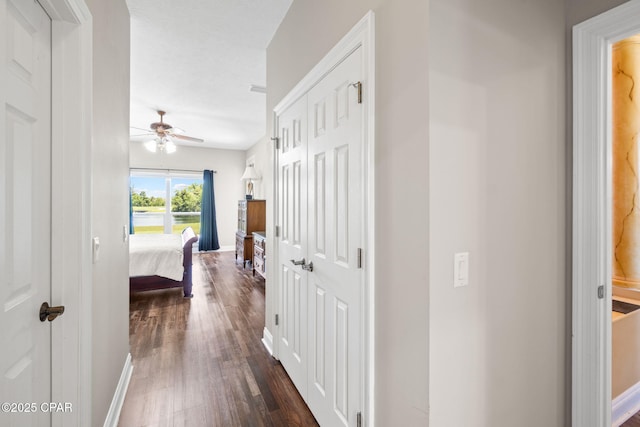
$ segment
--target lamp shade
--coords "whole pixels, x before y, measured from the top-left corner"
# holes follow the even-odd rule
[[[241,180],[258,180],[261,178],[260,177],[257,173],[257,172],[253,166],[254,165],[248,165],[245,170],[241,178]]]

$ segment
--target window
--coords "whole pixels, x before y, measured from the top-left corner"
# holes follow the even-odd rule
[[[139,172],[132,170],[130,174],[130,185],[133,214],[133,225],[135,234],[153,233],[160,234],[179,234],[184,228],[191,226],[198,235],[200,230],[200,220],[202,185],[203,181],[201,176],[183,174]]]

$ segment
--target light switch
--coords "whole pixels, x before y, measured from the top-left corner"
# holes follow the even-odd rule
[[[127,225],[124,225],[122,231],[123,234],[122,235],[123,242],[127,242],[129,234],[127,229]]]
[[[99,259],[99,250],[100,246],[99,237],[95,237],[92,239],[93,259],[93,263],[97,263]]]
[[[458,287],[467,286],[469,283],[469,252],[464,252],[462,253],[456,253],[454,256],[454,287]]]

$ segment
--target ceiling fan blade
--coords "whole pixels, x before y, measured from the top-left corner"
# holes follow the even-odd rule
[[[155,133],[145,133],[143,134],[138,134],[130,135],[130,137],[135,137],[150,136],[154,136],[157,134]]]
[[[131,126],[130,129],[140,130],[141,131],[147,132],[151,132],[154,130],[148,129],[135,127]]]
[[[203,143],[204,141],[203,139],[191,137],[189,136],[177,134],[172,133],[171,136],[175,138],[187,141]]]

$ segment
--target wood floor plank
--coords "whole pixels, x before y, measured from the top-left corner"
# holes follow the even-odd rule
[[[134,369],[118,425],[124,427],[161,426],[219,426],[223,427],[270,426],[317,426],[316,422],[281,365],[268,354],[261,341],[264,324],[265,295],[264,280],[235,264],[233,252],[194,254],[193,280],[194,299],[183,299],[180,288],[136,293],[130,296],[130,344]]]
[[[621,425],[621,427],[640,427],[640,412],[632,416],[631,418]]]

